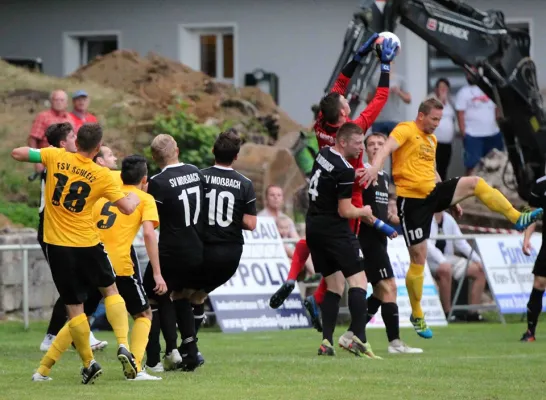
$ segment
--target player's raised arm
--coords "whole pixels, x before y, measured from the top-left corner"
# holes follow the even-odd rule
[[[128,215],[132,214],[140,203],[140,200],[137,195],[131,192],[124,197],[113,203],[113,205],[117,207],[122,214]]]
[[[243,229],[252,231],[256,228],[257,222],[256,197],[254,189],[252,182],[250,182],[247,189],[245,193],[245,205],[242,225]]]
[[[359,126],[365,131],[369,128],[379,115],[387,101],[389,96],[390,74],[390,64],[394,59],[397,53],[398,48],[398,44],[389,38],[384,40],[382,44],[382,50],[378,53],[381,63],[380,71],[381,71],[379,80],[375,94],[368,105],[354,121]]]
[[[330,93],[337,93],[341,95],[345,95],[347,88],[349,82],[360,62],[363,58],[373,50],[373,46],[375,42],[379,36],[377,33],[373,33],[371,37],[360,47],[350,62],[345,65],[335,82],[333,87]]]
[[[23,162],[40,163],[41,161],[41,157],[40,150],[26,146],[25,147],[21,147],[13,149],[11,153],[12,158],[19,162]]]

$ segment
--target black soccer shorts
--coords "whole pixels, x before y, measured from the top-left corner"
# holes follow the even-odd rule
[[[346,278],[354,275],[364,270],[363,255],[358,239],[351,231],[347,220],[328,217],[315,216],[307,218],[306,227],[306,239],[311,255],[316,272],[320,272],[325,277],[329,276],[340,270]]]
[[[456,187],[460,178],[458,177],[442,182],[438,183],[431,193],[427,197],[422,199],[416,198],[409,198],[398,196],[397,201],[398,213],[405,241],[408,247],[418,244],[426,240],[430,237],[430,231],[432,220],[434,213],[443,211],[449,208],[453,199]]]
[[[119,293],[125,302],[128,313],[133,316],[141,313],[145,311],[150,307],[147,295],[144,289],[139,264],[133,245],[131,248],[131,257],[133,264],[133,268],[134,274],[131,276],[116,276],[116,283]]]
[[[205,245],[204,257],[202,266],[189,277],[187,282],[188,288],[202,291],[209,293],[221,286],[231,279],[238,269],[243,250],[243,245],[238,243],[210,243]]]
[[[168,288],[167,296],[173,291],[180,291],[184,289],[191,289],[188,285],[188,280],[191,279],[195,271],[199,270],[203,264],[203,253],[202,249],[198,249],[190,255],[188,253],[164,252],[160,252],[159,258],[162,275]],[[145,290],[148,295],[149,299],[157,299],[158,296],[154,293],[155,283],[152,266],[149,262],[143,277],[143,285]]]
[[[95,246],[89,247],[74,247],[58,246],[50,244],[46,244],[46,254],[54,282],[64,304],[69,305],[81,304],[85,302],[91,289],[108,287],[115,283],[115,273],[102,244],[100,243]]]
[[[379,281],[389,279],[395,277],[387,250],[387,237],[379,238],[374,234],[364,236],[364,235],[359,236],[359,240],[364,256],[364,264],[367,280],[373,285],[377,284]]]
[[[534,267],[532,272],[534,276],[546,277],[546,249],[543,241],[543,243],[536,258],[535,262]]]

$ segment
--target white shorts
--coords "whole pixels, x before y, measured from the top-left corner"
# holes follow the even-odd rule
[[[454,255],[445,255],[446,261],[452,265],[452,275],[454,280],[459,280],[465,276],[465,270],[469,261],[467,258],[462,257]],[[439,265],[436,261],[428,261],[429,268],[432,274],[435,275]]]

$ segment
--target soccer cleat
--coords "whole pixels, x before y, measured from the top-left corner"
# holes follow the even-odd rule
[[[388,348],[388,352],[391,354],[412,354],[423,353],[423,350],[419,348],[414,348],[410,347],[404,343],[404,342],[399,339],[397,339],[390,342]]]
[[[145,370],[141,370],[143,371],[138,372],[135,378],[131,379],[126,379],[129,381],[153,381],[162,380],[162,378],[148,374]]]
[[[533,334],[528,330],[523,334],[523,335],[520,340],[522,342],[532,342],[536,341],[535,335]]]
[[[518,220],[514,226],[516,230],[521,231],[525,230],[527,227],[542,217],[543,213],[543,209],[541,208],[534,209],[536,210],[522,212]]]
[[[81,369],[82,381],[83,384],[94,384],[95,380],[102,374],[102,369],[99,363],[94,360],[92,360],[88,368],[85,368],[85,367]]]
[[[99,340],[94,336],[93,332],[90,332],[90,336],[89,341],[90,339],[90,344],[92,351],[99,351],[105,348],[108,344],[108,342]]]
[[[410,315],[410,321],[412,324],[417,334],[421,337],[427,339],[433,338],[433,334],[431,330],[427,325],[424,319],[425,318],[414,318],[413,315]]]
[[[318,332],[322,332],[322,326],[320,318],[319,309],[316,303],[314,296],[307,296],[304,301],[304,305],[311,318],[311,322],[313,326]]]
[[[202,366],[205,362],[205,360],[200,351],[198,351],[197,356],[197,358],[199,366]]]
[[[345,335],[340,337],[338,342],[339,346],[353,354],[358,357],[368,358],[373,359],[383,359],[380,357],[375,355],[369,343],[363,343],[355,334],[350,338]]]
[[[45,352],[47,352],[48,351],[56,336],[55,335],[47,334],[46,335],[40,345],[40,351]]]
[[[163,362],[164,371],[171,371],[177,369],[178,367],[182,362],[182,358],[178,350],[179,349],[173,349],[172,352],[164,357]]]
[[[118,360],[121,362],[124,375],[128,379],[135,379],[137,372],[137,367],[135,362],[134,357],[124,345],[120,345],[118,349],[117,356]]]
[[[318,350],[318,355],[335,356],[335,351],[333,347],[330,342],[326,339],[324,339],[321,345]]]
[[[45,381],[50,381],[53,379],[48,376],[44,376],[37,372],[32,375],[32,381],[36,382]]]
[[[160,373],[165,371],[163,364],[160,362],[153,366],[146,366],[146,370],[147,369],[151,371],[156,373]]]
[[[295,280],[287,280],[272,296],[270,299],[270,307],[274,309],[279,308],[292,292],[295,287]]]

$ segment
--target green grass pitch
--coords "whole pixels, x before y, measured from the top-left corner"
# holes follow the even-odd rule
[[[32,382],[30,378],[41,358],[39,347],[45,331],[45,323],[33,323],[30,330],[25,332],[20,323],[0,322],[0,399],[102,399],[231,399],[235,400],[280,399],[314,400],[333,399],[483,399],[546,399],[546,334],[540,335],[540,324],[536,343],[521,343],[517,341],[525,329],[524,323],[514,323],[503,326],[497,323],[473,324],[453,324],[447,328],[434,328],[434,338],[430,340],[421,339],[410,329],[402,329],[402,339],[412,346],[424,348],[424,354],[388,355],[384,329],[370,329],[367,333],[377,355],[384,356],[383,360],[359,359],[338,348],[335,358],[317,357],[316,352],[321,341],[320,335],[313,330],[303,330],[232,334],[225,334],[205,330],[200,335],[200,348],[206,359],[206,364],[193,373],[175,372],[162,373],[163,380],[156,382],[126,382],[116,357],[115,339],[111,332],[99,332],[95,336],[110,343],[106,350],[96,353],[96,358],[102,365],[104,372],[94,385],[85,386],[80,383],[80,361],[75,351],[68,351],[53,369],[51,382]],[[336,330],[336,339],[345,330],[339,326]]]

